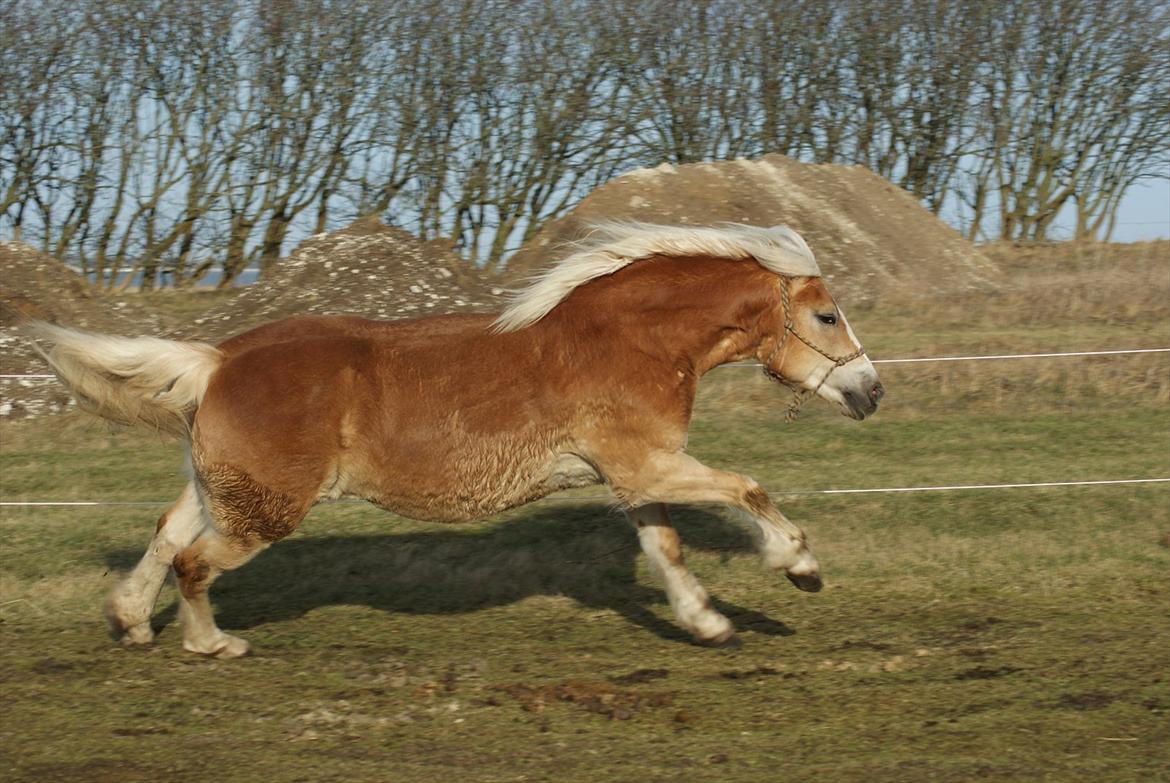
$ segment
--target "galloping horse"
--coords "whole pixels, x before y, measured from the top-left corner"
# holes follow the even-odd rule
[[[679,540],[663,504],[719,502],[743,512],[756,527],[763,561],[807,592],[821,589],[819,566],[802,530],[782,515],[754,479],[705,466],[684,452],[697,383],[706,371],[727,362],[756,359],[771,376],[804,395],[818,394],[858,421],[875,411],[884,391],[874,369],[824,285],[813,252],[794,230],[740,226],[697,228],[617,223],[599,226],[570,255],[520,291],[500,316],[456,315],[384,322],[344,316],[290,318],[261,326],[218,345],[98,335],[41,323],[32,326],[46,359],[83,408],[117,422],[147,424],[185,439],[192,480],[160,519],[148,551],[130,575],[113,590],[104,608],[113,633],[129,645],[153,641],[150,616],[168,572],[173,568],[179,587],[183,645],[188,651],[227,658],[246,654],[248,643],[217,628],[207,593],[213,580],[294,531],[313,505],[325,500],[356,497],[414,519],[458,522],[505,510],[567,488],[607,484],[637,530],[642,548],[661,577],[678,622],[702,644],[738,644],[733,628],[684,564]]]

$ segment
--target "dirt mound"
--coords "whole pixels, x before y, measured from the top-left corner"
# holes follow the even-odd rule
[[[804,164],[780,155],[769,155],[759,159],[660,167],[634,171],[611,181],[589,195],[567,216],[548,225],[510,260],[505,274],[511,282],[526,277],[567,252],[557,246],[581,237],[592,221],[622,219],[673,224],[710,225],[728,221],[763,226],[786,224],[801,233],[813,248],[835,293],[844,293],[850,301],[866,301],[885,291],[921,289],[924,294],[949,293],[987,285],[999,278],[996,267],[969,243],[920,205],[910,194],[860,166]]]
[[[23,320],[31,318],[117,334],[137,334],[159,329],[159,319],[131,299],[110,295],[90,285],[59,261],[24,244],[12,242],[0,242],[0,375],[47,374],[48,368],[17,327]],[[16,417],[64,409],[69,397],[55,381],[43,379],[0,378],[0,416]]]
[[[307,239],[266,278],[241,290],[240,294],[227,302],[214,306],[194,321],[191,331],[205,339],[221,339],[262,323],[291,315],[348,313],[383,319],[455,312],[485,312],[499,309],[499,289],[495,289],[471,267],[441,242],[424,242],[405,231],[383,225],[374,219],[364,218],[344,229]]]
[[[157,325],[157,319],[130,298],[112,295],[88,284],[82,278],[59,261],[24,244],[12,242],[0,242],[0,328],[11,329],[24,318],[33,318],[75,326],[108,331],[131,327],[137,330]]]
[[[116,298],[88,285],[58,261],[20,244],[0,244],[0,349],[4,374],[45,373],[49,370],[14,327],[22,318],[31,317],[114,334],[149,335],[215,342],[265,322],[293,315],[350,313],[386,319],[452,312],[481,312],[499,310],[499,291],[441,242],[423,242],[401,229],[388,227],[372,219],[363,219],[340,231],[307,239],[266,279],[245,288],[229,299],[221,300],[194,318],[152,310],[164,302],[132,294]],[[0,416],[17,418],[64,409],[69,398],[54,380],[0,377]]]

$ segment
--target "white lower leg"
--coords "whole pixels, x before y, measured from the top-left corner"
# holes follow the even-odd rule
[[[807,575],[819,573],[819,563],[808,546],[803,532],[780,513],[775,514],[786,524],[782,526],[773,520],[744,512],[744,517],[755,527],[757,548],[766,566],[772,570],[783,570],[790,575]],[[796,538],[788,531],[796,530]]]
[[[146,552],[133,571],[112,590],[105,603],[105,614],[113,634],[125,644],[142,644],[152,642],[154,634],[149,622],[151,614],[170,569],[174,556],[194,540],[202,523],[201,510],[193,485],[188,484],[181,496],[160,520],[160,525]]]
[[[706,591],[692,574],[684,568],[667,565],[657,568],[663,579],[666,593],[673,610],[680,624],[698,639],[708,642],[723,642],[735,632],[729,619],[714,609]]]
[[[112,634],[126,645],[145,644],[153,641],[154,634],[150,624],[150,617],[170,566],[157,563],[148,551],[130,576],[119,583],[110,593],[105,603],[104,610]]]
[[[174,565],[180,590],[180,620],[183,636],[183,646],[188,651],[222,657],[235,657],[247,654],[250,645],[244,640],[225,633],[216,626],[208,594],[209,587],[222,572],[244,564],[264,548],[258,545],[246,550],[234,545],[209,526],[204,529],[196,541],[176,556]]]
[[[245,640],[226,633],[217,627],[206,591],[191,598],[181,597],[179,617],[183,635],[183,646],[187,651],[226,658],[237,657],[247,654],[251,646]]]
[[[701,642],[721,644],[733,636],[734,628],[728,619],[713,608],[708,594],[695,577],[686,569],[682,556],[677,532],[670,525],[664,508],[659,503],[631,510],[628,515],[637,528],[641,545],[655,571],[661,576],[668,599],[680,624]]]

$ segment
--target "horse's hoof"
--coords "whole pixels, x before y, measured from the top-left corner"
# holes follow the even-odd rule
[[[104,603],[103,611],[111,638],[127,646],[150,643],[154,637],[148,617],[142,620],[142,615],[125,609],[113,594]]]
[[[148,645],[154,642],[155,635],[149,622],[124,629],[119,641],[123,646],[130,647]]]
[[[819,574],[801,575],[796,575],[786,572],[786,576],[792,584],[802,591],[811,592],[819,592],[823,587],[823,583]]]
[[[250,654],[251,650],[250,644],[246,641],[238,637],[228,636],[228,640],[226,644],[214,653],[214,657],[222,659],[228,659],[242,657]]]
[[[725,636],[706,640],[699,640],[699,643],[705,646],[718,649],[735,650],[743,646],[743,642],[741,638],[733,632]]]
[[[209,644],[201,644],[185,640],[183,646],[187,651],[213,658],[228,659],[241,657],[250,654],[250,644],[243,639],[226,634],[222,634]]]
[[[149,644],[154,641],[155,635],[149,620],[142,622],[131,624],[122,619],[114,608],[107,605],[105,614],[110,637],[124,646],[129,647]]]

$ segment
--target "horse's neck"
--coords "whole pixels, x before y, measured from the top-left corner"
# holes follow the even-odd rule
[[[774,290],[768,283],[768,273],[750,261],[731,261],[724,259],[657,258],[649,262],[641,262],[578,289],[555,310],[549,324],[564,338],[597,340],[600,354],[630,352],[676,370],[685,368],[699,376],[717,365],[753,356],[760,337],[756,327],[763,312],[773,304]]]

